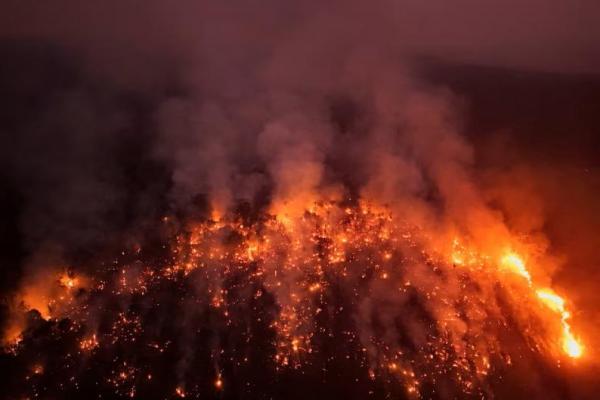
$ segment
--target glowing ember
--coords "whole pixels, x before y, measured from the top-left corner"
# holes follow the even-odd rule
[[[178,387],[175,389],[175,393],[178,397],[182,398],[185,398],[186,396],[185,392],[182,387]]]
[[[60,284],[68,289],[71,289],[76,287],[78,283],[78,280],[68,275],[62,275],[59,280]]]
[[[81,340],[80,344],[80,348],[83,350],[88,351],[92,350],[98,347],[99,343],[97,339],[95,334],[90,337],[86,339]]]
[[[37,375],[43,374],[44,370],[43,366],[38,364],[33,367],[32,372]]]
[[[217,390],[221,390],[223,387],[223,381],[220,374],[219,374],[217,378],[214,383],[215,387]]]
[[[484,393],[485,378],[498,362],[510,366],[509,350],[501,348],[500,335],[486,321],[497,321],[498,329],[506,329],[506,319],[495,299],[500,296],[520,312],[514,314],[515,329],[533,319],[561,326],[562,334],[558,346],[571,358],[583,356],[583,346],[572,333],[565,299],[550,289],[538,287],[521,256],[512,250],[495,260],[457,237],[447,246],[449,253],[441,253],[429,246],[428,237],[420,228],[395,219],[386,209],[362,203],[351,206],[320,202],[298,217],[264,216],[252,224],[236,218],[200,221],[175,232],[165,251],[164,262],[153,265],[143,259],[142,245],[124,262],[115,262],[114,267],[93,278],[78,274],[57,274],[54,286],[35,285],[21,290],[29,309],[39,308],[48,313],[48,323],[70,320],[69,331],[78,336],[79,356],[114,360],[106,381],[122,396],[135,397],[145,383],[157,382],[149,365],[137,364],[137,356],[130,361],[103,355],[117,348],[142,348],[151,353],[145,359],[167,355],[173,358],[184,346],[177,341],[180,335],[190,344],[203,328],[203,321],[209,321],[220,335],[242,332],[234,343],[243,343],[233,351],[225,346],[212,348],[210,361],[223,372],[221,363],[228,362],[238,367],[248,364],[256,327],[272,333],[273,369],[301,370],[322,353],[321,343],[330,340],[360,349],[345,355],[344,361],[356,357],[369,380],[388,379],[400,383],[410,396],[420,397],[424,388],[443,378],[457,381],[463,393]],[[146,325],[148,319],[166,312],[160,308],[174,300],[158,296],[164,292],[176,298],[173,320],[193,311],[192,317],[184,317],[175,336],[160,337],[161,330]],[[522,332],[539,352],[552,356],[556,340],[551,333],[529,329]],[[201,389],[178,375],[181,386],[175,387],[175,397],[195,397]],[[433,333],[397,339],[407,330],[398,326]],[[354,321],[335,334],[328,321]],[[412,302],[423,316],[417,319],[402,310]],[[220,391],[224,386],[224,378],[220,372],[209,385]],[[537,306],[523,308],[524,298],[536,299]],[[271,300],[276,306],[268,314],[260,310]],[[18,336],[24,336],[25,320],[20,320]],[[525,281],[526,285],[514,283],[514,276]],[[200,325],[196,329],[189,326],[195,319]],[[177,224],[169,218],[163,224]],[[515,275],[509,280],[506,271]],[[114,312],[102,311],[110,306]],[[213,337],[208,343],[219,343]]]

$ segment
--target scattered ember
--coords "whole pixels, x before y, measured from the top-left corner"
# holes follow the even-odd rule
[[[398,385],[411,397],[428,397],[437,383],[452,382],[459,392],[484,396],[490,392],[489,372],[511,367],[512,359],[524,346],[541,357],[554,358],[558,350],[571,359],[584,356],[584,346],[572,331],[566,300],[551,289],[539,286],[535,276],[527,267],[523,257],[513,250],[500,252],[497,260],[466,244],[466,240],[452,238],[448,255],[432,246],[426,233],[417,227],[395,219],[391,211],[362,202],[351,206],[331,202],[316,204],[299,217],[265,215],[251,222],[241,217],[218,217],[181,226],[173,216],[162,220],[170,235],[160,254],[147,254],[141,244],[132,252],[123,251],[110,265],[101,261],[95,273],[93,268],[74,268],[46,285],[38,296],[35,287],[23,288],[24,297],[14,301],[25,306],[15,312],[14,321],[22,321],[26,312],[37,311],[51,339],[68,345],[72,339],[80,351],[64,350],[59,368],[69,379],[57,386],[63,390],[89,384],[77,376],[91,363],[101,363],[105,382],[117,397],[145,397],[152,393],[157,382],[165,382],[162,360],[176,360],[172,367],[175,378],[169,389],[178,398],[196,398],[208,390],[228,392],[223,380],[237,369],[248,368],[257,357],[268,357],[273,373],[306,373],[319,364],[324,372],[335,359],[358,364],[366,381]],[[10,328],[4,342],[14,357],[27,356],[37,345],[32,338],[36,328],[23,322]],[[207,367],[195,358],[201,357],[220,371],[209,386],[195,381],[193,370]],[[501,335],[508,328],[520,333],[521,341],[513,344]],[[37,364],[26,372],[27,377],[44,375],[44,367]],[[33,381],[35,394],[48,390]],[[336,352],[328,354],[327,346],[336,346]]]

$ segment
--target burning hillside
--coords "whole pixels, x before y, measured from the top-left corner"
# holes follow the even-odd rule
[[[325,383],[330,364],[346,363],[356,369],[356,380],[366,380],[369,392],[382,391],[409,398],[464,396],[487,397],[493,394],[491,378],[510,367],[513,359],[529,352],[558,365],[583,356],[584,347],[570,327],[566,300],[547,287],[540,286],[522,256],[500,243],[498,254],[482,254],[462,238],[455,237],[444,247],[435,248],[429,235],[419,227],[394,218],[392,211],[367,202],[317,203],[298,216],[261,214],[253,218],[240,214],[182,225],[166,215],[162,221],[165,241],[158,253],[142,244],[124,250],[113,260],[103,260],[85,275],[65,265],[42,280],[23,287],[14,302],[13,319],[5,340],[20,368],[13,394],[31,397],[56,397],[83,390],[114,397],[204,397],[228,390],[231,397],[258,395],[269,382],[254,382],[248,369],[261,365],[266,378],[276,380],[279,374],[303,374],[318,367]],[[205,381],[211,375],[213,386]]]
[[[0,7],[0,275],[1,368],[6,372],[2,395],[8,399],[125,398],[338,399],[579,398],[595,388],[598,275],[597,134],[600,79],[576,73],[593,71],[598,60],[584,51],[594,49],[596,27],[568,20],[556,30],[556,22],[576,13],[535,0],[531,16],[518,1],[491,2],[487,7],[461,0],[465,7],[400,0],[311,2],[184,0],[180,2],[81,2],[58,0],[58,5],[10,0]]]

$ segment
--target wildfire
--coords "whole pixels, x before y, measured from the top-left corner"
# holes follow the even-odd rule
[[[499,265],[502,271],[513,273],[525,280],[527,284],[534,292],[544,305],[559,315],[562,328],[562,349],[569,357],[578,358],[583,355],[583,346],[574,336],[568,321],[571,315],[565,308],[565,300],[549,288],[539,288],[535,283],[528,269],[524,260],[520,255],[513,251],[509,250],[504,252],[499,261]],[[452,252],[450,258],[451,262],[455,265],[461,266],[468,265],[480,265],[487,257],[478,254],[476,251],[467,249],[456,237],[451,246]]]
[[[80,348],[85,351],[89,351],[94,349],[98,347],[99,343],[97,339],[96,334],[93,334],[93,335],[85,339],[81,340],[80,344]]]
[[[564,352],[573,358],[578,358],[582,356],[583,352],[583,347],[575,338],[571,330],[568,320],[571,316],[570,312],[565,309],[565,300],[550,289],[540,289],[536,291],[537,295],[542,302],[553,311],[557,313],[561,316],[561,321],[563,333],[562,346]]]
[[[77,287],[79,282],[78,283],[78,279],[67,274],[63,274],[59,279],[60,284],[64,287],[68,289],[72,289]]]
[[[560,315],[563,334],[562,341],[562,349],[569,357],[578,358],[582,356],[583,352],[583,347],[575,338],[572,333],[568,320],[571,316],[570,312],[565,309],[565,300],[550,289],[544,288],[542,289],[535,289],[535,293],[542,303],[553,311]],[[515,273],[525,278],[530,287],[534,285],[530,274],[522,258],[512,252],[510,252],[502,258],[501,263],[503,266],[508,268]]]
[[[521,276],[526,279],[529,284],[531,284],[531,276],[529,272],[526,267],[524,262],[520,256],[513,252],[509,252],[501,258],[501,265],[508,270]]]
[[[273,331],[274,367],[300,369],[320,352],[319,344],[329,337],[331,328],[320,325],[328,319],[345,318],[356,321],[358,329],[345,328],[335,339],[362,346],[361,363],[368,367],[370,380],[386,375],[402,383],[409,394],[418,398],[423,387],[446,375],[459,383],[464,392],[475,393],[491,369],[493,360],[505,359],[498,348],[499,335],[481,328],[487,319],[503,320],[504,316],[493,311],[494,296],[486,296],[499,284],[508,288],[502,295],[520,306],[523,298],[536,299],[543,307],[526,307],[521,318],[524,326],[528,318],[559,323],[563,331],[558,345],[570,358],[582,357],[584,347],[572,332],[567,301],[552,290],[538,285],[537,276],[528,270],[525,257],[512,250],[504,251],[496,260],[456,236],[448,246],[449,252],[440,252],[428,245],[427,234],[420,228],[397,220],[384,208],[362,203],[351,206],[325,203],[315,205],[298,217],[265,216],[256,222],[249,223],[220,215],[188,226],[185,232],[177,232],[167,248],[170,253],[163,264],[154,265],[136,260],[144,254],[142,245],[131,256],[133,261],[120,263],[97,277],[57,273],[54,285],[25,289],[30,308],[39,307],[49,321],[71,320],[71,332],[79,333],[79,349],[90,358],[119,346],[135,346],[140,342],[157,357],[169,353],[178,337],[164,338],[154,337],[139,310],[161,308],[163,300],[154,294],[174,292],[178,314],[202,309],[219,330],[237,329],[245,335],[239,342],[251,344],[255,337],[246,321],[255,318],[252,323]],[[145,382],[155,381],[148,366],[122,363],[112,369],[113,373],[107,380],[119,393],[138,394],[138,376],[146,377]],[[414,329],[427,330],[433,326],[438,334],[409,337],[410,345],[400,345],[393,330],[400,324],[415,326],[419,321],[402,319],[402,307],[418,300],[430,323]],[[117,312],[102,314],[104,333],[89,325],[91,306],[106,303],[119,308]],[[555,354],[545,344],[557,342],[544,332],[524,331],[540,351]],[[220,348],[213,360],[228,359],[240,366],[248,362],[248,357]],[[175,397],[195,397],[194,386],[182,381],[175,389]],[[258,312],[260,302],[269,300],[267,294],[276,302],[277,312],[272,316]],[[224,377],[219,372],[211,385],[218,391],[224,388]],[[337,291],[348,297],[340,303],[331,300]],[[523,280],[525,284],[515,284],[515,278]],[[202,289],[189,291],[195,284]],[[190,329],[187,322],[181,329]]]

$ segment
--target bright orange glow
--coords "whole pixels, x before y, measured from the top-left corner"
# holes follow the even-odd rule
[[[67,274],[61,276],[59,280],[60,284],[68,289],[70,289],[74,288],[78,286],[78,279],[70,276]]]
[[[539,289],[536,293],[539,298],[550,308],[555,312],[564,313],[565,311],[564,307],[564,303],[565,303],[563,298],[559,296],[549,289]]]
[[[221,390],[223,387],[223,381],[220,374],[219,374],[216,379],[214,385],[215,383],[215,387],[217,390]]]
[[[569,311],[565,307],[565,300],[550,289],[540,289],[536,292],[538,297],[547,307],[561,316],[561,321],[563,333],[562,344],[562,348],[565,353],[572,358],[578,358],[582,356],[583,352],[583,347],[576,339],[571,331],[571,328],[568,321],[571,315]]]
[[[309,291],[311,292],[315,292],[320,290],[321,289],[321,285],[318,283],[316,283],[309,286]]]
[[[175,393],[178,397],[182,398],[185,398],[186,396],[185,392],[182,387],[178,387],[175,389]]]
[[[575,339],[568,321],[571,315],[569,311],[565,309],[565,300],[551,289],[545,288],[540,289],[536,289],[536,295],[541,300],[544,305],[554,312],[560,315],[562,330],[562,349],[569,357],[578,358],[582,356],[583,352],[583,346]],[[535,286],[530,274],[526,267],[525,263],[519,255],[513,252],[509,252],[501,258],[501,266],[525,278],[530,286]]]
[[[441,335],[431,338],[426,359],[417,361],[407,359],[405,349],[375,332],[368,319],[360,321],[361,330],[344,332],[353,343],[361,343],[365,358],[374,365],[368,374],[373,379],[386,375],[402,380],[407,391],[418,397],[428,379],[415,377],[419,368],[425,371],[432,368],[451,369],[460,377],[466,391],[471,391],[479,379],[493,370],[500,340],[496,335],[481,328],[481,321],[506,318],[505,312],[514,312],[515,326],[532,326],[521,333],[534,345],[531,349],[549,356],[559,353],[574,358],[582,357],[585,349],[578,336],[572,332],[567,299],[540,284],[543,274],[533,253],[518,253],[512,249],[526,248],[524,243],[502,243],[483,252],[474,240],[455,233],[432,241],[430,231],[394,219],[386,209],[363,203],[352,206],[321,202],[299,214],[266,215],[257,222],[235,219],[227,215],[191,223],[169,243],[169,263],[147,266],[143,263],[117,266],[114,276],[107,274],[98,279],[57,269],[24,283],[14,303],[14,322],[4,335],[17,341],[27,327],[26,312],[36,308],[44,319],[70,318],[82,329],[74,352],[88,356],[118,342],[133,343],[144,330],[143,318],[130,310],[119,311],[106,333],[96,336],[98,327],[85,325],[91,313],[86,308],[90,295],[120,296],[145,295],[166,282],[186,283],[189,276],[202,281],[204,297],[195,303],[209,308],[216,318],[223,318],[223,326],[230,326],[239,315],[236,291],[247,282],[253,286],[243,294],[256,301],[266,293],[279,309],[268,324],[273,333],[274,360],[277,368],[300,368],[311,355],[318,354],[320,327],[315,321],[323,316],[378,315],[387,323],[376,329],[390,329],[397,304],[413,295],[426,304],[431,316],[431,324]],[[111,382],[118,388],[140,376],[151,381],[151,371],[130,366],[115,369]],[[331,293],[338,288],[352,298],[352,306],[330,304]],[[168,389],[174,397],[195,397],[195,388],[179,381],[181,386]],[[218,371],[212,383],[216,391],[223,390],[224,380]],[[537,329],[535,324],[525,324],[528,317],[547,324],[550,329]],[[166,350],[168,343],[148,343],[157,354]],[[245,278],[232,289],[228,282],[240,276]],[[499,296],[515,307],[498,307]],[[511,353],[513,344],[506,340],[507,354]],[[535,267],[531,275],[528,263]],[[510,365],[510,356],[504,361]]]
[[[578,358],[582,356],[583,352],[583,348],[581,344],[574,338],[569,329],[564,332],[563,345],[563,349],[570,357],[574,358]]]
[[[531,276],[529,272],[526,268],[524,262],[520,256],[513,252],[509,252],[501,258],[501,265],[512,272],[522,276],[531,284]]]
[[[62,317],[72,305],[78,288],[87,287],[88,279],[81,275],[76,276],[62,268],[33,277],[25,282],[12,302],[13,314],[2,335],[2,342],[6,345],[16,345],[22,338],[22,333],[26,326],[26,320],[23,312],[34,310],[38,312],[41,318],[45,320]]]
[[[94,334],[89,337],[80,341],[80,349],[87,351],[93,350],[99,346],[99,343],[97,339],[96,334]]]

